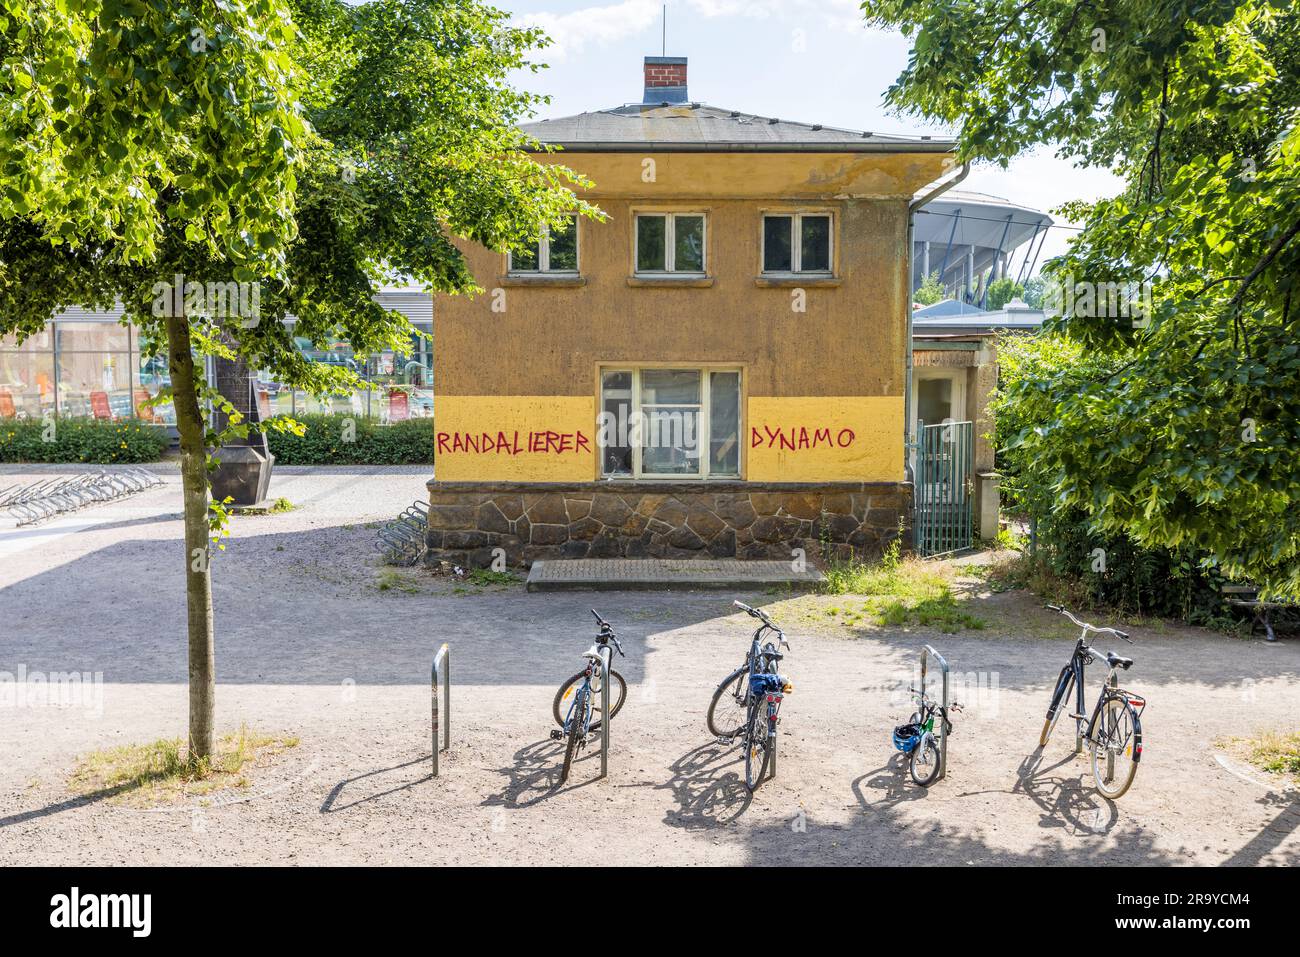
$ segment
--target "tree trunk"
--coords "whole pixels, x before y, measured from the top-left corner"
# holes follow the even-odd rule
[[[197,393],[195,369],[187,319],[182,315],[166,317],[173,399],[181,451],[181,471],[184,499],[184,526],[188,623],[189,692],[189,755],[191,760],[209,757],[214,751],[215,675],[214,630],[210,569],[210,536],[208,522],[208,490],[206,470],[205,424]]]

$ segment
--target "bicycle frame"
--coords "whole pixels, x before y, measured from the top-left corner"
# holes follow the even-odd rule
[[[1061,672],[1070,671],[1073,677],[1075,702],[1074,717],[1076,728],[1075,753],[1082,753],[1084,742],[1095,744],[1095,731],[1104,703],[1117,692],[1117,668],[1113,666],[1109,668],[1096,703],[1090,715],[1085,711],[1085,694],[1084,683],[1087,664],[1096,659],[1086,641],[1086,629],[1077,640],[1070,664]],[[1061,701],[1057,707],[1067,707],[1067,702]]]
[[[588,659],[589,664],[583,681],[578,694],[574,695],[564,722],[564,732],[571,732],[571,723],[574,719],[574,710],[580,701],[584,703],[584,710],[582,732],[584,737],[589,733],[594,709],[592,679],[600,669],[600,674],[604,679],[602,663]]]

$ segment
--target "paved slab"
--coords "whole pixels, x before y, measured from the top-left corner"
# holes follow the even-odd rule
[[[792,563],[783,561],[746,561],[734,559],[575,559],[535,561],[526,582],[528,591],[716,589],[740,589],[762,587],[775,584],[816,584],[824,580],[824,575],[816,569],[793,570]]]

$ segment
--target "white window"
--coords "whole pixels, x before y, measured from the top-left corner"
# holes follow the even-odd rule
[[[609,368],[601,371],[601,412],[598,427],[602,477],[612,478],[738,478],[740,473],[741,405],[741,377],[739,369],[661,368]]]
[[[706,271],[705,252],[705,215],[696,213],[675,213],[647,214],[636,215],[635,258],[635,272],[640,275],[677,274],[704,275]]]
[[[510,253],[508,271],[513,274],[525,273],[529,274],[544,273],[578,274],[577,215],[567,217],[568,225],[561,229],[546,229],[537,244],[527,249]]]
[[[769,214],[763,216],[763,272],[779,274],[801,273],[830,274],[832,269],[832,218],[830,214],[793,213],[789,214]]]

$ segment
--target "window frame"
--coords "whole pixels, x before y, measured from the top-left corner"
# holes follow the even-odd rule
[[[693,474],[645,472],[643,468],[643,441],[631,445],[632,467],[630,474],[606,472],[604,446],[598,442],[597,466],[599,479],[605,481],[743,481],[745,466],[745,371],[741,365],[729,363],[709,363],[703,364],[661,362],[657,363],[603,363],[598,366],[596,377],[598,391],[597,407],[604,412],[604,376],[609,373],[627,372],[631,374],[631,406],[629,410],[629,423],[639,418],[642,412],[642,375],[645,371],[664,370],[699,372],[701,382],[699,422],[697,428],[697,444],[700,450],[698,470]],[[712,474],[710,469],[712,434],[712,373],[734,373],[737,377],[737,468],[735,472]]]
[[[836,247],[835,238],[837,217],[834,211],[825,209],[793,210],[770,209],[761,211],[759,233],[760,277],[787,277],[804,276],[822,278],[834,277],[836,273]],[[828,222],[827,238],[828,242],[827,257],[828,267],[824,269],[806,270],[802,268],[802,246],[801,223],[805,217],[827,218]],[[766,265],[766,219],[777,217],[791,219],[791,270],[767,270]]]
[[[553,276],[564,277],[575,277],[581,275],[581,264],[580,217],[576,214],[568,214],[573,221],[575,269],[551,269],[550,264],[550,226],[545,226],[537,244],[537,269],[523,269],[516,266],[514,259],[514,251],[507,251],[506,275],[513,277]]]
[[[676,278],[691,279],[708,278],[710,265],[708,212],[704,210],[683,209],[679,210],[662,210],[646,209],[633,212],[633,276],[639,278]],[[698,270],[677,270],[676,265],[676,221],[678,217],[699,217],[702,223],[701,242],[702,268]],[[644,217],[658,217],[665,219],[664,242],[664,270],[643,270],[639,268],[640,239],[639,220]]]

